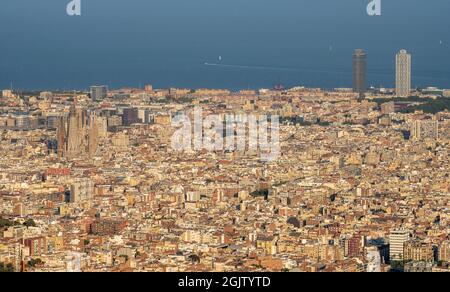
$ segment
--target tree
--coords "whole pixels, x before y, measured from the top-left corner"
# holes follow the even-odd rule
[[[402,261],[391,261],[391,271],[396,272],[403,271],[404,267],[404,262]]]
[[[38,259],[30,259],[32,260],[28,261],[27,266],[31,268],[41,265],[45,264],[44,263],[41,259],[37,258]]]
[[[251,196],[256,197],[264,197],[265,200],[267,200],[269,195],[269,190],[267,189],[260,189],[262,190],[257,190],[252,192],[251,195]]]
[[[14,272],[14,268],[12,264],[10,263],[6,264],[2,262],[0,262],[0,272]]]
[[[34,220],[33,219],[30,219],[26,220],[23,224],[24,226],[29,227],[35,227],[37,226]]]
[[[290,217],[287,221],[287,223],[292,225],[297,228],[300,228],[300,224],[299,220],[295,217]]]
[[[9,227],[13,225],[13,222],[7,219],[0,219],[0,228]]]
[[[195,254],[192,254],[188,256],[188,260],[192,262],[193,263],[200,263],[200,258],[199,256]]]

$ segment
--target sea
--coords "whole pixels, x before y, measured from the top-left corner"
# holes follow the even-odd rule
[[[0,89],[10,88],[24,90],[53,90],[86,89],[91,85],[107,85],[111,88],[140,87],[151,84],[156,88],[225,88],[233,90],[267,88],[281,83],[287,88],[297,86],[331,88],[352,86],[352,51],[360,47],[368,53],[368,85],[376,87],[393,87],[395,83],[395,54],[401,49],[407,49],[412,55],[413,86],[450,88],[450,23],[448,19],[450,0],[381,0],[381,16],[367,15],[367,5],[373,0],[80,0],[82,15],[68,16],[66,9],[71,0],[2,0],[0,4]]]

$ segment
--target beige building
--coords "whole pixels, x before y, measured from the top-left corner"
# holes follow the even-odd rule
[[[409,261],[421,261],[430,262],[434,260],[434,257],[433,248],[431,244],[425,243],[416,240],[412,240],[407,242],[404,244],[404,260]]]
[[[450,260],[450,241],[444,241],[439,247],[439,251],[438,258],[439,256],[439,261],[449,262]]]
[[[411,90],[411,55],[405,50],[401,50],[396,56],[396,92],[397,96],[402,97],[409,97]]]

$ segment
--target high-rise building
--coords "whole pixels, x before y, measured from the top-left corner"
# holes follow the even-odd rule
[[[12,244],[10,247],[10,254],[13,254],[12,263],[14,267],[14,271],[18,272],[23,270],[23,263],[25,255],[24,254],[24,250],[27,248],[22,244],[17,242],[17,243]]]
[[[70,202],[73,203],[77,203],[89,200],[93,198],[94,186],[93,182],[89,179],[77,179],[71,184],[70,189]]]
[[[46,253],[47,249],[47,240],[44,236],[40,236],[38,237],[28,238],[24,240],[24,244],[29,250],[29,255],[33,257],[34,256],[39,256]]]
[[[345,242],[345,255],[351,258],[360,256],[363,250],[364,246],[364,238],[360,235],[357,234],[352,237]]]
[[[402,97],[409,97],[411,90],[411,55],[405,50],[401,50],[396,56],[396,92],[397,96]]]
[[[438,121],[430,120],[417,120],[413,122],[411,130],[411,137],[415,140],[423,140],[428,139],[437,140],[439,137],[439,123]]]
[[[47,117],[47,129],[57,129],[59,124],[60,118],[61,116],[57,114],[49,114]]]
[[[137,108],[127,108],[123,109],[123,125],[126,126],[131,126],[132,124],[139,123],[140,121],[138,115],[139,117],[139,113]]]
[[[391,232],[389,237],[390,245],[390,260],[393,261],[403,260],[404,254],[404,243],[408,241],[410,238],[410,233],[408,230],[404,229],[396,229],[392,231]]]
[[[23,130],[27,130],[30,129],[30,118],[26,115],[20,115],[16,117],[16,128]]]
[[[367,70],[367,55],[365,51],[361,49],[356,49],[353,54],[353,91],[359,94],[360,99],[364,98],[367,88],[366,72]]]
[[[108,91],[108,87],[103,85],[104,86],[91,86],[90,89],[90,95],[92,100],[95,101],[100,101],[106,98],[107,96]]]

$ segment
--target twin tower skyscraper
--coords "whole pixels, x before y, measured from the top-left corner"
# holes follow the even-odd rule
[[[396,95],[399,97],[409,97],[411,90],[411,55],[405,50],[401,50],[396,56]]]
[[[399,97],[409,97],[411,92],[411,55],[407,51],[403,49],[396,55],[396,95]],[[352,69],[353,73],[353,91],[359,94],[359,98],[363,99],[368,88],[367,83],[367,53],[361,49],[354,50],[353,57]]]

